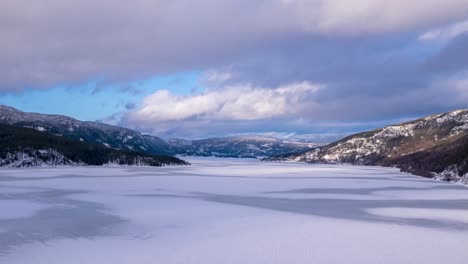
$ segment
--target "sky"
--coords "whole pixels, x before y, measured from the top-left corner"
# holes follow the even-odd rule
[[[295,134],[306,135],[319,141],[441,112],[468,107],[468,0],[393,0],[181,0],[101,0],[47,0],[37,1],[17,0],[0,2],[0,103],[26,111],[69,115],[81,120],[98,121],[131,128],[166,138],[198,138],[250,133],[283,136]]]

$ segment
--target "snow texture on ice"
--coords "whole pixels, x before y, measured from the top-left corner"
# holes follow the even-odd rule
[[[155,168],[144,167],[0,169],[0,263],[25,263],[115,263],[119,264],[142,263],[311,263],[468,263],[468,191],[466,187],[439,182],[401,173],[391,168],[283,163],[269,163],[250,160],[200,158],[191,160],[192,166]]]

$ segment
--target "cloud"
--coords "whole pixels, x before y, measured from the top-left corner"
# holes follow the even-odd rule
[[[169,90],[160,90],[145,98],[140,108],[129,113],[128,119],[134,122],[155,123],[159,121],[176,121],[188,119],[223,120],[257,120],[288,116],[294,115],[300,113],[304,108],[314,106],[313,97],[315,93],[324,87],[317,85],[307,82],[301,82],[273,88],[254,87],[250,85],[246,85],[228,86],[221,89],[213,89],[203,93],[186,96],[181,96],[173,95]]]
[[[448,95],[453,95],[453,99],[450,101],[454,101],[466,108],[466,103],[468,99],[468,70],[466,70],[450,76],[445,78],[440,78],[434,81],[432,85],[432,89],[444,90],[445,97]]]
[[[466,92],[463,74],[468,70],[466,25],[468,0],[417,0],[411,1],[353,0],[202,0],[68,1],[50,0],[36,1],[18,0],[0,2],[0,91],[20,91],[27,88],[46,89],[59,84],[74,84],[100,79],[100,85],[121,83],[121,92],[141,94],[137,81],[155,76],[186,72],[202,72],[202,78],[193,90],[202,91],[183,96],[177,91],[178,80],[165,87],[154,87],[156,92],[111,118],[112,122],[157,134],[194,137],[206,135],[222,135],[228,133],[271,132],[325,133],[340,134],[355,130],[371,128],[386,123],[465,106],[461,99]],[[102,96],[107,89],[95,89]]]
[[[132,102],[129,102],[125,104],[125,109],[130,110],[134,109],[136,106],[136,104]]]
[[[233,79],[234,75],[232,72],[215,70],[212,69],[205,72],[203,78],[204,84],[209,85],[218,84],[226,82],[232,79]]]
[[[211,87],[204,92],[185,96],[177,96],[166,90],[158,91],[147,97],[139,107],[127,113],[120,124],[165,137],[178,137],[197,138],[230,134],[255,133],[287,133],[326,135],[343,135],[405,121],[431,114],[466,107],[467,92],[466,88],[468,76],[465,72],[452,75],[443,75],[427,78],[421,83],[409,79],[401,81],[388,82],[385,78],[381,85],[369,76],[369,80],[353,81],[345,85],[340,83],[316,84],[306,81],[271,87],[248,84],[221,82],[219,86]],[[358,90],[359,84],[366,86]],[[366,82],[376,82],[375,86]],[[410,75],[417,71],[413,69]]]
[[[452,74],[457,72],[464,71],[468,66],[468,56],[464,56],[468,53],[468,32],[461,34],[454,38],[445,45],[443,47],[439,52],[430,58],[426,61],[425,68],[432,73],[436,75],[445,74]]]
[[[303,24],[308,30],[315,30],[328,33],[341,33],[345,34],[395,32],[396,31],[407,30],[457,19],[465,15],[463,8],[467,9],[468,3],[464,0],[450,0],[446,1],[430,0],[396,1],[374,0],[333,0],[319,1],[297,0],[288,0],[283,2],[289,5],[295,6]]]
[[[468,32],[468,20],[464,20],[464,21],[459,22],[442,27],[430,30],[420,35],[419,38],[422,41],[429,41],[446,42],[466,32]]]
[[[196,69],[202,70],[224,66],[236,61],[248,59],[253,54],[300,37],[313,36],[339,36],[343,37],[422,30],[462,19],[468,7],[468,0],[416,0],[412,1],[360,0],[285,0],[262,1],[242,0],[235,1],[205,0],[176,0],[94,1],[90,0],[74,1],[50,0],[36,1],[18,0],[0,2],[0,38],[2,42],[0,48],[0,90],[14,91],[30,88],[46,88],[60,84],[74,84],[98,78],[110,81],[128,81],[142,79],[152,76]]]

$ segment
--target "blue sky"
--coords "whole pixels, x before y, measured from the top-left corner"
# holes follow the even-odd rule
[[[468,89],[468,0],[393,0],[270,0],[207,0],[135,1],[85,0],[72,2],[56,0],[36,2],[18,0],[0,4],[0,103],[28,111],[68,115],[83,120],[96,120],[135,129],[167,138],[173,137],[196,138],[247,133],[286,134],[308,134],[319,139],[370,129],[427,115],[467,107]]]
[[[27,89],[17,92],[4,92],[0,94],[0,103],[7,105],[29,112],[37,112],[51,114],[58,114],[67,115],[80,120],[88,120],[92,121],[105,119],[114,114],[125,111],[137,106],[145,97],[161,89],[170,89],[174,94],[181,95],[187,95],[200,88],[198,82],[200,76],[200,72],[187,72],[164,76],[156,76],[149,79],[124,83],[118,83],[110,84],[97,81],[90,81],[84,84],[74,85],[61,85],[49,88],[39,89]]]

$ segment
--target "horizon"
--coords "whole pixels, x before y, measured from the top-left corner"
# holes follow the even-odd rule
[[[25,111],[5,104],[0,104],[0,107],[12,108],[19,111],[27,113],[63,116],[68,118],[72,118],[81,122],[93,122],[106,124],[108,125],[130,129],[149,135],[155,136],[167,141],[175,139],[188,140],[198,140],[218,138],[250,137],[271,138],[283,140],[287,141],[298,142],[304,141],[304,143],[323,145],[329,144],[351,135],[382,128],[389,126],[398,125],[403,123],[425,118],[431,116],[450,112],[454,112],[468,110],[468,108],[455,109],[441,113],[434,113],[420,117],[409,118],[406,120],[401,120],[400,122],[387,124],[380,127],[371,128],[367,130],[356,131],[339,134],[298,134],[294,132],[290,133],[267,132],[263,133],[248,132],[233,134],[226,134],[218,136],[191,138],[172,137],[166,138],[155,134],[147,133],[134,129],[116,124],[111,124],[97,120],[83,120],[70,116],[58,113],[46,113]]]

